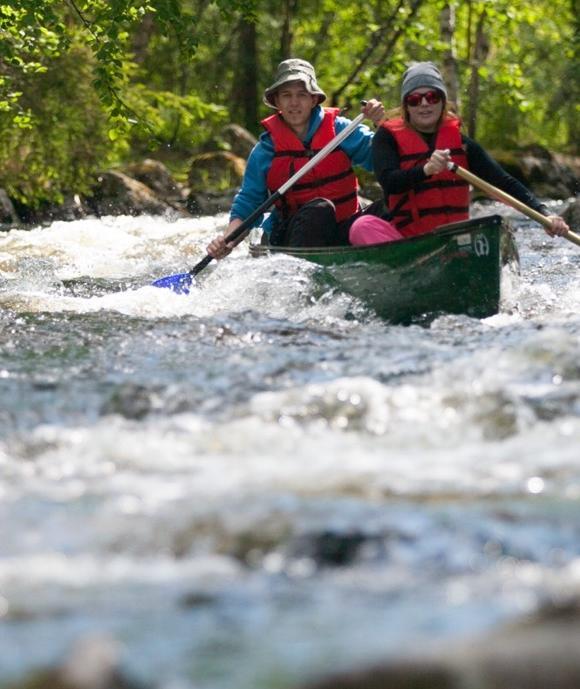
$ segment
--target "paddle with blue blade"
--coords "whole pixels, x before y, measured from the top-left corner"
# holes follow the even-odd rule
[[[362,112],[329,142],[307,163],[276,191],[272,194],[243,221],[240,225],[225,238],[226,243],[241,242],[253,227],[256,220],[288,191],[292,186],[338,146],[343,140],[347,138],[366,116]],[[187,272],[164,277],[159,279],[151,284],[156,287],[167,288],[178,294],[188,294],[195,281],[195,277],[212,262],[213,257],[208,254],[192,268]],[[366,105],[366,101],[362,101],[362,105]]]

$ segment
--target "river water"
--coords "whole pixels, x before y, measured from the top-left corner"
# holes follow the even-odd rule
[[[175,221],[149,217],[89,219],[0,234],[0,685],[60,660],[77,640],[101,635],[117,641],[127,673],[160,689],[286,689],[321,674],[404,654],[430,644],[486,632],[580,587],[580,249],[562,240],[550,240],[541,229],[513,214],[522,264],[522,277],[506,296],[502,314],[483,320],[444,315],[425,325],[389,326],[348,296],[325,288],[315,266],[287,257],[252,259],[242,245],[227,259],[206,269],[189,297],[150,287],[151,280],[194,266],[225,216]],[[476,212],[510,214],[504,207],[489,205]]]

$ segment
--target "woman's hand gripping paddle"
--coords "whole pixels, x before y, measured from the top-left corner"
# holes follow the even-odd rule
[[[449,170],[453,172],[474,186],[487,193],[490,197],[503,202],[519,211],[542,225],[548,230],[551,226],[551,222],[548,218],[507,193],[488,183],[469,171],[450,161],[448,165]],[[561,235],[569,241],[580,246],[580,235],[570,230]]]
[[[256,220],[302,177],[314,167],[340,144],[359,124],[365,117],[364,113],[360,113],[352,122],[327,144],[307,163],[276,191],[272,194],[241,223],[238,227],[225,238],[227,243],[235,242],[239,244],[248,233]],[[196,276],[212,261],[213,257],[208,254],[188,272],[160,278],[151,284],[156,287],[168,288],[179,294],[188,294]],[[366,101],[361,101],[364,106]]]

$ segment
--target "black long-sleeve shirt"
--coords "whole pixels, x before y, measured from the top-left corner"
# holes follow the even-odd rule
[[[400,159],[397,145],[393,134],[380,126],[373,139],[372,148],[375,175],[383,190],[387,201],[389,195],[404,193],[427,179],[422,164],[404,171],[400,167]],[[469,170],[489,183],[495,186],[546,216],[550,215],[548,208],[540,201],[521,183],[505,171],[479,144],[469,137],[462,135],[462,142],[465,149]],[[431,134],[421,134],[429,148],[432,149],[436,133]]]

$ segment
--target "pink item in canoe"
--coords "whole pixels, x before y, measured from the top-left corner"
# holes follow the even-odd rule
[[[378,217],[370,215],[363,215],[355,220],[349,231],[349,243],[354,246],[381,243],[402,239],[403,235],[397,230],[393,224]]]

